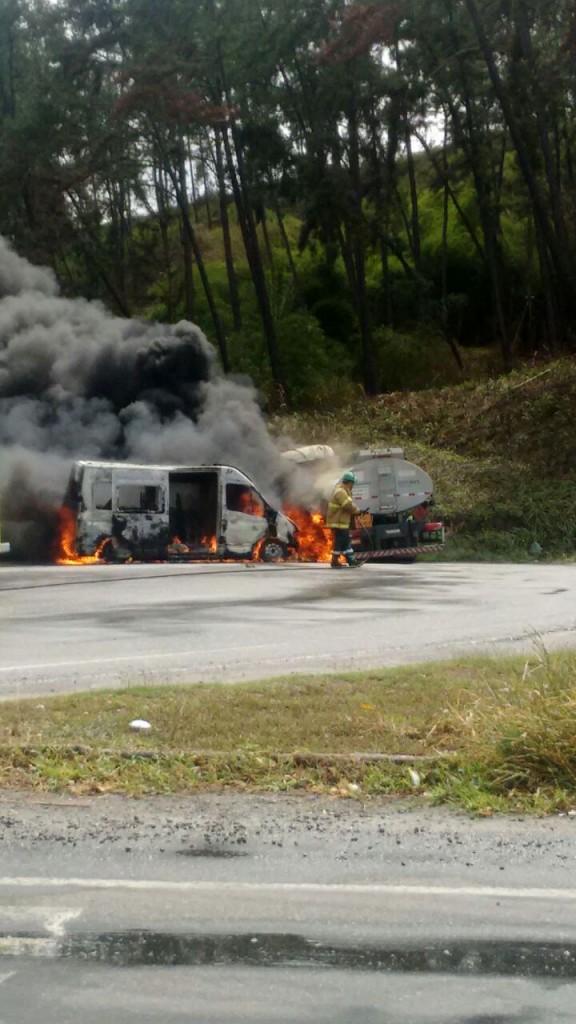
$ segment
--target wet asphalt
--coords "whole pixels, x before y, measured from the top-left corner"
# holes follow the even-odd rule
[[[358,570],[333,571],[327,565],[194,565],[0,566],[0,697],[43,694],[139,683],[216,681],[225,682],[301,672],[319,672],[389,666],[482,653],[533,652],[536,642],[548,647],[576,645],[576,620],[573,597],[576,581],[576,565],[542,565],[436,564],[419,562],[413,565],[367,565]]]
[[[364,803],[323,797],[205,793],[195,796],[128,800],[114,796],[73,798],[4,792],[0,802],[0,1022],[26,1024],[33,1021],[132,1024],[138,1021],[296,1024],[305,1021],[472,1024],[573,1021],[576,969],[576,818],[473,818],[413,801]]]

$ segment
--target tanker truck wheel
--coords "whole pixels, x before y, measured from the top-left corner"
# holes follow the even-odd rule
[[[276,538],[267,538],[260,547],[258,556],[261,561],[268,563],[284,562],[286,559],[286,550],[281,541]]]

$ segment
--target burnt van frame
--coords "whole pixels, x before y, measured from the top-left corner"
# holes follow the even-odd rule
[[[221,465],[199,466],[172,466],[81,461],[74,463],[64,504],[72,513],[76,528],[75,545],[78,556],[90,556],[103,546],[102,557],[110,561],[188,561],[230,559],[253,559],[256,555],[264,561],[276,561],[288,557],[295,548],[296,526],[263,497],[251,480],[235,467]]]

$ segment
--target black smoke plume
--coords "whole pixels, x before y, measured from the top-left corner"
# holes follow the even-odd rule
[[[54,517],[64,493],[72,461],[78,457],[189,464],[220,462],[236,465],[254,479],[271,500],[285,467],[267,430],[253,386],[226,378],[219,372],[215,351],[198,327],[185,321],[173,326],[116,318],[98,303],[61,298],[53,272],[22,259],[0,237],[0,512],[14,543],[33,557],[48,557],[54,530]]]

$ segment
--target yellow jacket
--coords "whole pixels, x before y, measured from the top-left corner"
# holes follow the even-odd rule
[[[360,511],[354,502],[351,495],[345,486],[340,482],[335,488],[329,500],[328,504],[326,522],[327,527],[334,529],[346,529],[350,527],[351,520],[353,516],[358,515]]]

